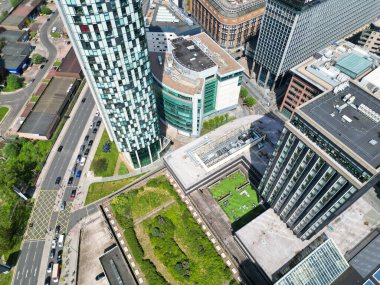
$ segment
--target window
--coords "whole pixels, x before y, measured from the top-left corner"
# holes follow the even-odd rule
[[[80,25],[80,28],[81,32],[86,33],[90,32],[90,30],[88,25]]]

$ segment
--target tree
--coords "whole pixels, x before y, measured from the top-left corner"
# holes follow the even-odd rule
[[[256,104],[256,99],[252,97],[248,97],[244,99],[244,103],[249,107],[251,107]]]
[[[6,19],[6,18],[8,15],[8,11],[7,10],[3,10],[1,13],[0,18],[0,22],[1,22]]]
[[[4,146],[3,151],[3,153],[4,157],[9,158],[13,158],[17,157],[20,152],[20,145],[16,143],[8,143]]]
[[[247,89],[242,87],[240,91],[240,96],[243,100],[244,99],[248,96],[248,90]]]
[[[40,9],[41,14],[46,15],[50,15],[52,13],[51,9],[49,9],[46,5],[42,5]]]
[[[44,60],[45,58],[41,55],[37,53],[36,53],[32,55],[32,62],[35,64],[41,64]]]
[[[99,173],[100,172],[106,171],[106,170],[108,166],[108,161],[104,158],[99,158],[101,159],[94,160],[92,166],[93,164],[94,171]]]
[[[7,89],[11,91],[16,90],[22,87],[22,83],[20,77],[16,76],[18,75],[11,74],[7,76],[6,81],[7,85]]]
[[[10,3],[12,7],[15,7],[20,4],[23,0],[10,0]]]

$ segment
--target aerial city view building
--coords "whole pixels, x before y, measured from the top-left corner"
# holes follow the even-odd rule
[[[0,215],[0,285],[106,285],[162,285],[166,284],[209,285],[380,285],[380,0],[129,0],[2,0],[0,4]]]

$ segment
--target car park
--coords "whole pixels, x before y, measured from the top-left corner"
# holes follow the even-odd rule
[[[61,152],[63,148],[62,144],[61,146],[58,147],[58,152]]]
[[[92,146],[93,142],[93,140],[91,140],[88,142],[88,146]]]
[[[51,249],[49,257],[50,257],[50,259],[54,258],[55,254],[55,249]]]
[[[66,205],[66,201],[62,201],[62,202],[60,207],[61,211],[65,210]]]
[[[47,273],[51,273],[53,268],[53,262],[50,262],[48,265],[47,269]]]
[[[59,184],[61,180],[61,177],[57,177],[55,183],[55,184]]]
[[[76,190],[74,190],[76,189],[72,190],[70,197],[71,198],[75,198],[76,194]]]
[[[68,185],[71,185],[73,182],[74,177],[70,177],[68,181]]]
[[[98,133],[97,132],[97,128],[94,128],[92,132],[94,134]]]
[[[81,176],[82,171],[80,170],[78,170],[76,174],[76,178],[80,178]]]
[[[96,125],[98,128],[101,124],[101,121],[99,121],[101,120],[97,121]]]

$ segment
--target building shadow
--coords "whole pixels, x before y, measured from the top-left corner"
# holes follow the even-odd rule
[[[17,263],[19,257],[21,253],[21,250],[18,250],[10,254],[6,262],[7,265],[11,267],[14,267]]]

